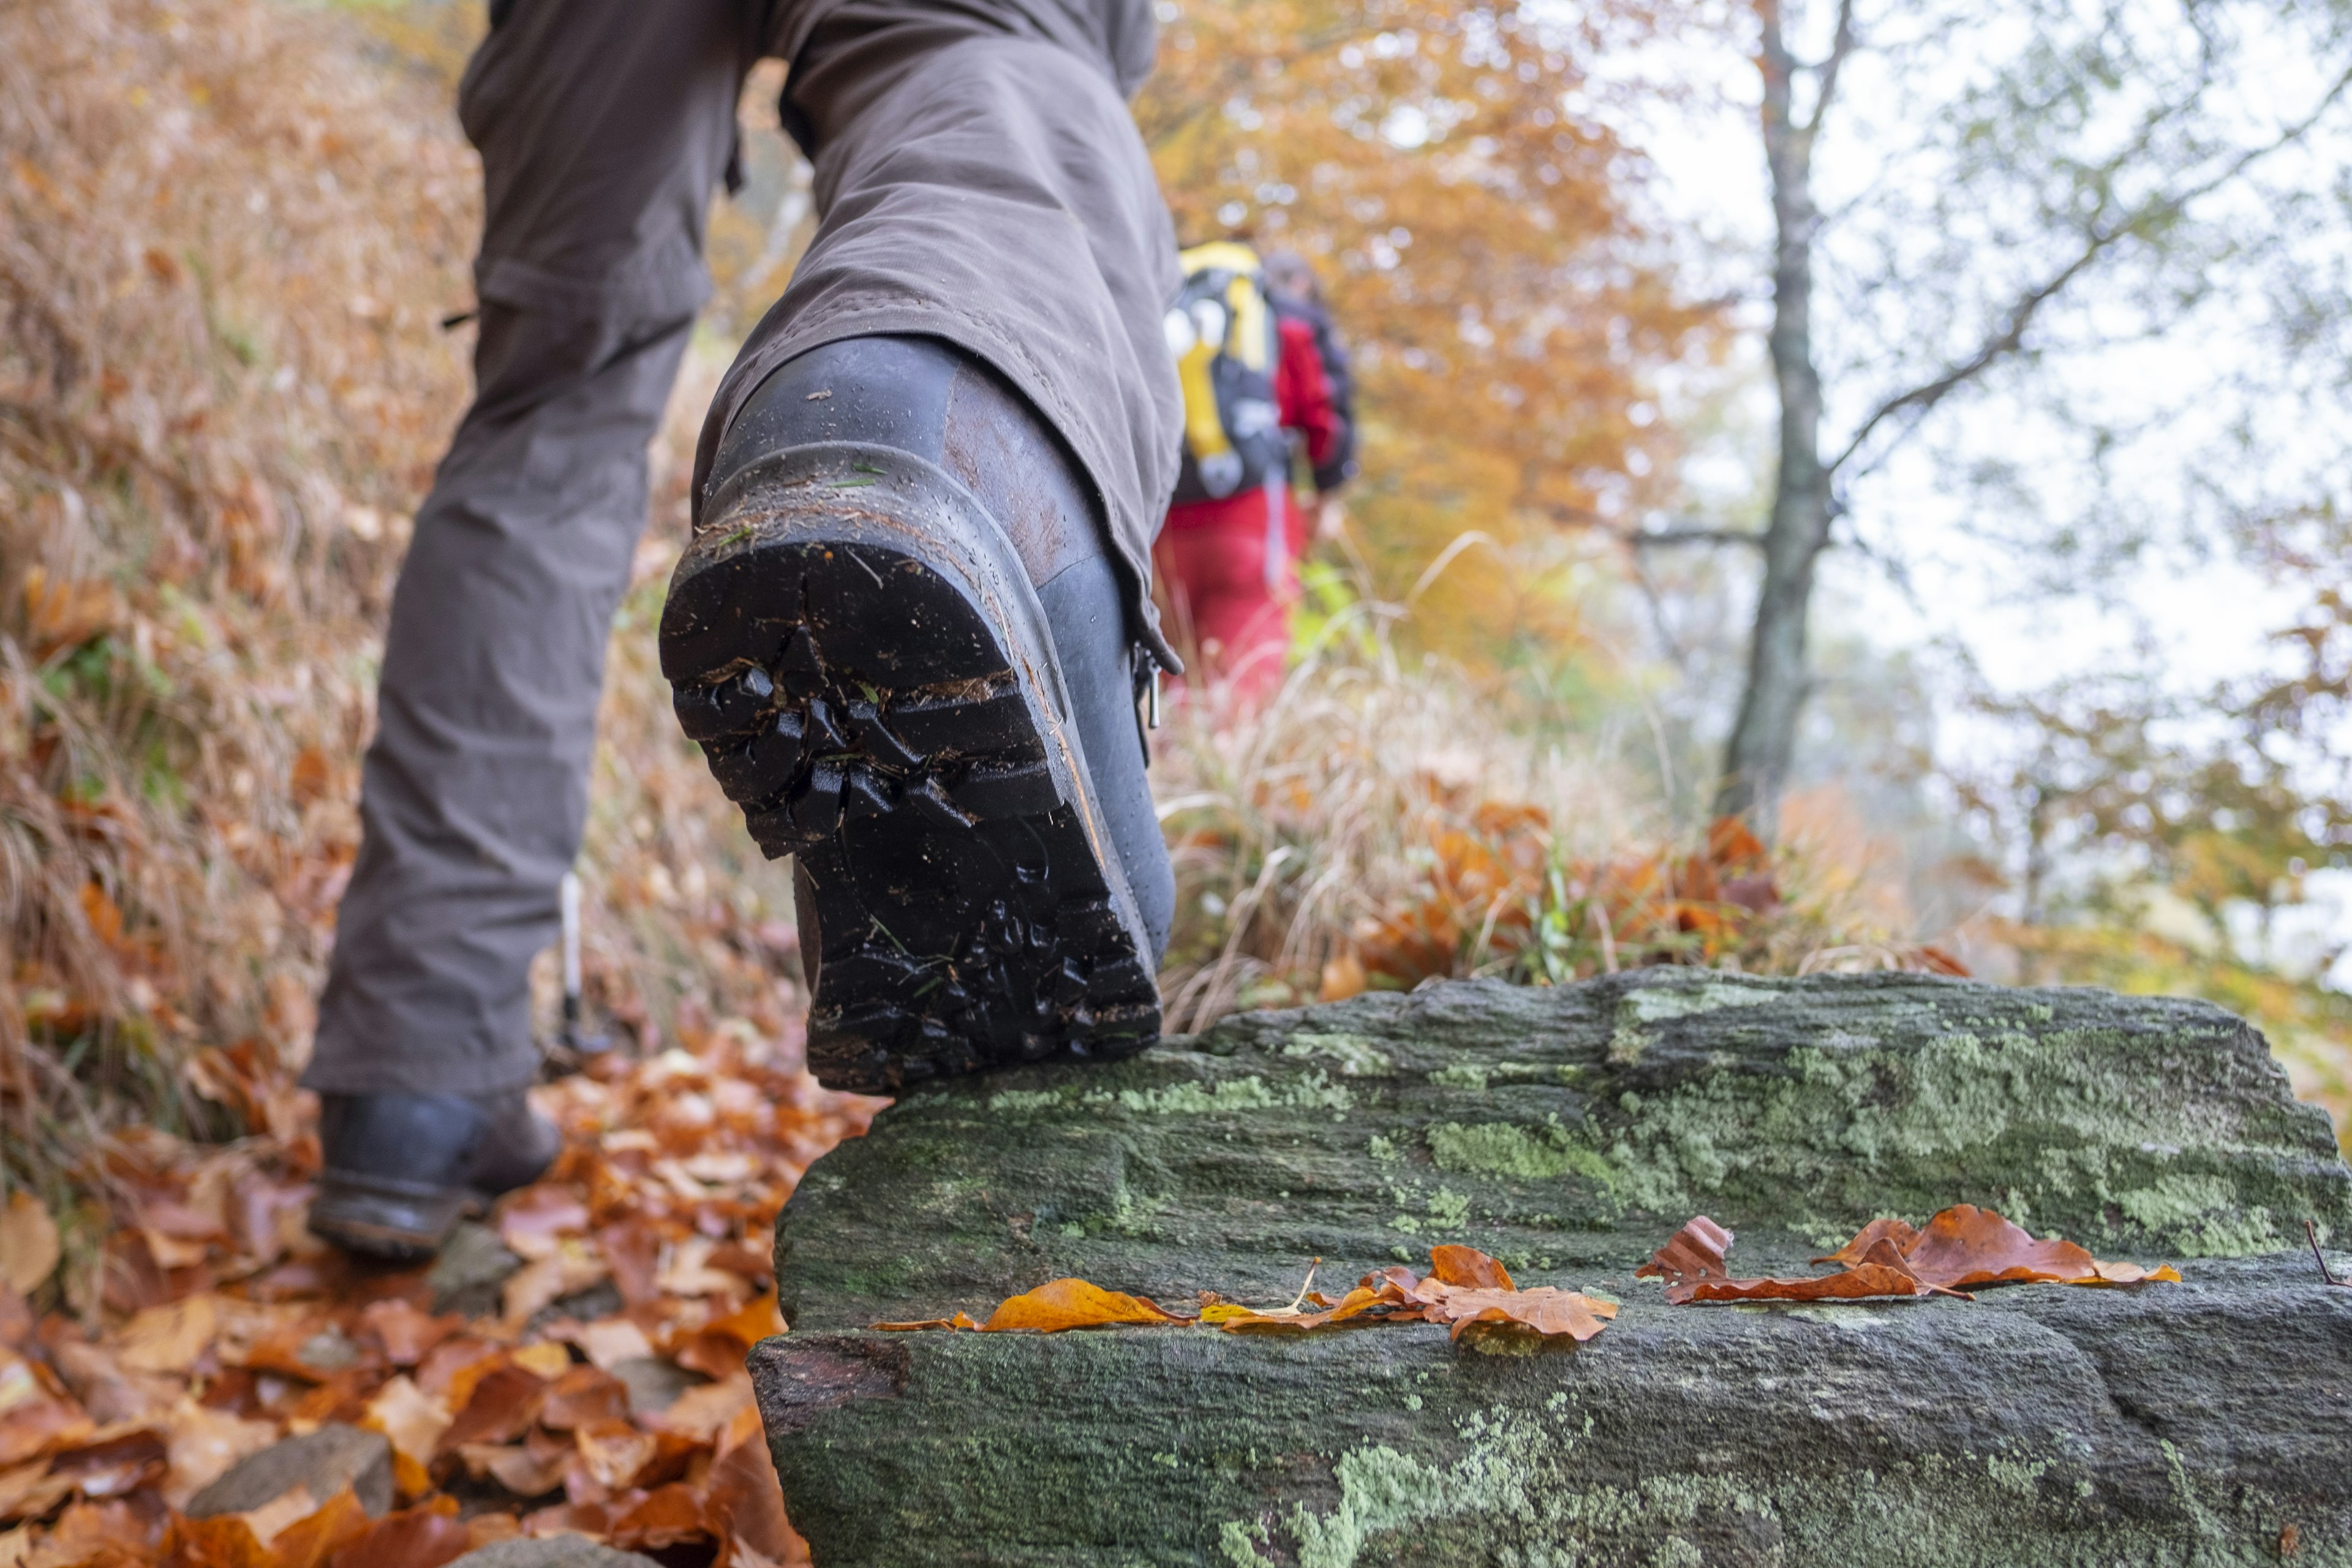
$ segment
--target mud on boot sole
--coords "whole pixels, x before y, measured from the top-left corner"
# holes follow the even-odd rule
[[[1048,1059],[1100,1059],[1130,1055],[1157,1042],[1160,998],[1140,919],[1097,804],[1044,614],[1009,542],[968,491],[931,463],[890,448],[830,442],[777,452],[735,475],[709,502],[706,524],[678,566],[661,622],[661,657],[679,719],[766,856],[796,855],[821,937],[809,1031],[810,1068],[828,1087],[887,1093],[927,1079]]]

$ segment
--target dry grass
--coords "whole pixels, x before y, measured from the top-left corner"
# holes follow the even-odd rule
[[[383,613],[412,514],[469,392],[469,333],[439,323],[469,305],[478,170],[455,125],[448,89],[479,7],[449,5],[347,16],[254,0],[100,0],[68,7],[14,1],[0,13],[0,1186],[28,1184],[59,1205],[99,1179],[85,1152],[120,1121],[228,1133],[260,1112],[207,1105],[225,1082],[284,1081],[306,1058],[334,909],[355,848],[358,757],[370,733]],[[683,528],[684,462],[697,403],[663,440],[655,525],[616,651],[584,873],[592,987],[644,1045],[738,1016],[780,1037],[793,1010],[776,874],[755,858],[669,721],[648,638],[666,545]],[[775,268],[771,246],[735,237],[747,268]]]
[[[1213,689],[1173,704],[1157,752],[1156,788],[1178,870],[1178,919],[1163,984],[1171,1031],[1195,1029],[1235,1008],[1288,1005],[1449,975],[1553,984],[1653,963],[1694,963],[1775,974],[1867,968],[1955,969],[1947,954],[1912,942],[1899,903],[1887,900],[1862,845],[1827,815],[1793,814],[1777,855],[1730,824],[1701,828],[1668,821],[1643,779],[1593,742],[1543,742],[1516,725],[1465,675],[1434,659],[1405,659],[1397,650],[1408,611],[1360,596],[1332,623],[1265,706],[1254,710]]]

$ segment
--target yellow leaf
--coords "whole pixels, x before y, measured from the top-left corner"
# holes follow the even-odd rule
[[[138,1312],[123,1329],[116,1358],[129,1371],[159,1373],[185,1373],[211,1342],[218,1328],[218,1308],[214,1296],[205,1293]]]
[[[1104,1289],[1082,1279],[1065,1278],[1003,1301],[981,1329],[982,1332],[1034,1330],[1044,1332],[1119,1324],[1168,1324],[1191,1321],[1171,1314],[1146,1299]]]

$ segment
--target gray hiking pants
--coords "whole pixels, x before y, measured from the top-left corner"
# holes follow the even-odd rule
[[[1115,557],[1125,565],[1139,637],[1160,641],[1148,595],[1150,544],[1173,479],[1181,406],[1160,320],[1178,280],[1172,232],[1125,100],[1148,70],[1154,40],[1148,0],[511,0],[465,73],[459,115],[485,165],[476,395],[422,509],[394,600],[381,686],[379,731],[364,760],[362,846],[341,913],[307,1085],[328,1092],[496,1090],[535,1076],[526,971],[556,933],[558,885],[581,844],[605,646],[646,510],[646,451],[709,281],[700,258],[708,204],[730,161],[744,75],[762,55],[793,62],[784,118],[814,161],[819,231],[806,258],[723,382],[703,429],[695,494],[728,423],[762,378],[791,356],[839,338],[883,334],[934,335],[983,358],[1029,397],[1093,479]]]

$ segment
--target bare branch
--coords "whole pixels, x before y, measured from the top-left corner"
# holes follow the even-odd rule
[[[1620,541],[1637,549],[1665,546],[1697,545],[1714,546],[1727,545],[1761,546],[1765,536],[1759,531],[1678,527],[1655,530],[1629,530],[1618,534]]]
[[[1923,416],[1951,394],[2021,349],[2024,337],[2041,310],[2117,244],[2183,211],[2190,204],[2231,183],[2257,163],[2300,141],[2352,86],[2352,68],[2340,75],[2312,110],[2269,142],[2243,153],[2210,179],[2147,206],[2118,223],[2091,230],[2077,255],[2012,304],[2005,325],[1968,355],[1931,379],[1883,402],[1863,422],[1826,471],[1835,473],[1852,459],[1879,426],[1896,415],[1910,410]]]
[[[1801,133],[1810,138],[1820,130],[1833,96],[1841,67],[1853,50],[1855,42],[1853,0],[1840,0],[1832,44],[1828,57],[1816,68],[1817,95],[1813,110]]]

